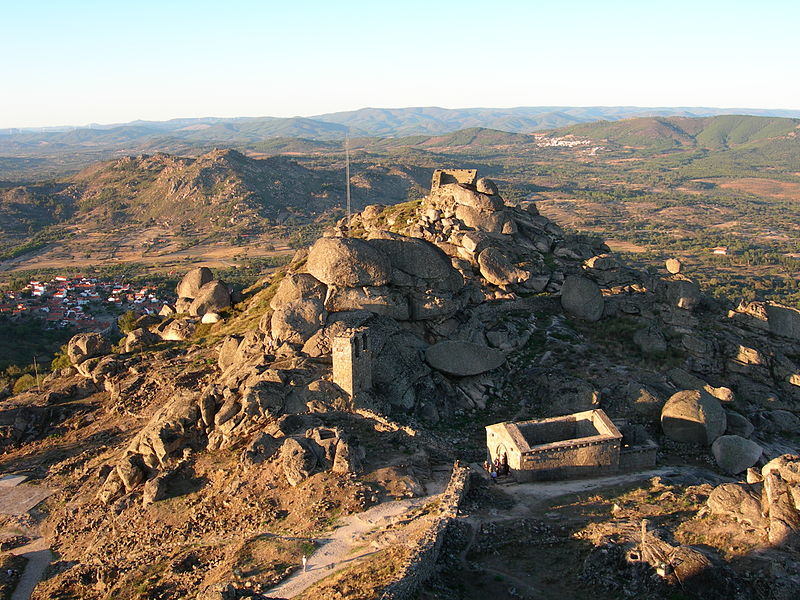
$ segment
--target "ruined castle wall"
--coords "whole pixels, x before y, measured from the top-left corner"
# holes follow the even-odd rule
[[[639,445],[621,449],[620,453],[619,464],[620,470],[637,470],[646,469],[654,467],[656,463],[658,446],[653,442],[645,444]]]
[[[584,437],[579,435],[576,420],[574,419],[564,419],[535,423],[518,424],[517,426],[520,432],[529,446],[535,446],[552,443],[557,441],[573,439],[577,437]],[[590,435],[597,435],[596,431]]]
[[[432,194],[443,185],[454,183],[458,183],[468,185],[474,185],[477,177],[477,170],[469,169],[435,169],[432,179],[431,190]]]
[[[513,476],[519,481],[527,481],[576,477],[601,474],[615,471],[619,468],[620,439],[597,436],[582,440],[562,442],[541,446],[523,454],[520,471],[512,469]]]
[[[399,578],[387,586],[380,598],[384,600],[406,600],[412,597],[420,585],[426,581],[435,571],[440,551],[450,524],[458,516],[458,509],[469,488],[470,468],[455,465],[448,485],[439,500],[438,514],[433,518],[431,524],[418,541],[411,556],[403,566]]]

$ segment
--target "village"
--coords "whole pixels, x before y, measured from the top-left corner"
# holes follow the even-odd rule
[[[98,331],[106,329],[120,313],[131,310],[138,315],[157,313],[165,302],[174,300],[159,297],[156,286],[149,283],[138,285],[121,281],[112,281],[89,277],[73,277],[57,276],[49,281],[31,280],[22,290],[10,291],[0,291],[0,315],[12,318],[37,318],[46,322],[48,328],[65,328],[72,327],[86,331]]]

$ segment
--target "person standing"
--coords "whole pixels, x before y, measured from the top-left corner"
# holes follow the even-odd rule
[[[307,571],[307,556],[304,554],[302,557],[302,566],[303,572]]]

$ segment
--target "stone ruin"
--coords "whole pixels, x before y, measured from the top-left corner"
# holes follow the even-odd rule
[[[332,365],[333,381],[354,400],[361,392],[370,392],[372,388],[372,369],[368,330],[364,328],[347,330],[343,333],[334,337],[332,341]]]
[[[643,429],[620,423],[621,428],[627,432],[626,436],[601,408],[558,417],[512,423],[506,422],[486,426],[488,456],[491,461],[507,459],[511,473],[516,481],[526,481],[600,475],[617,471],[650,467],[655,464],[657,445],[645,435]]]
[[[433,172],[431,187],[431,193],[437,192],[441,186],[448,184],[459,184],[471,186],[475,185],[477,177],[477,169],[438,169]]]

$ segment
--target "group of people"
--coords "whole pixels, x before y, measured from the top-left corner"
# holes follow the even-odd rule
[[[494,463],[487,459],[484,463],[484,469],[490,474],[492,481],[496,483],[499,476],[508,476],[510,471],[506,454],[502,454],[502,460],[500,456],[495,458]]]

